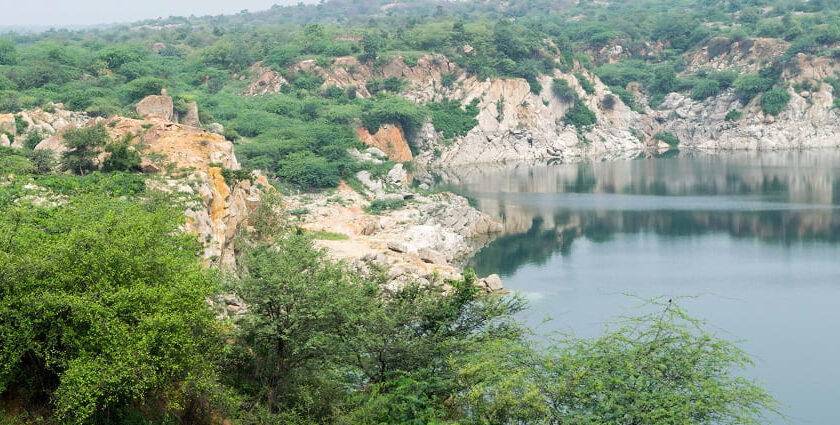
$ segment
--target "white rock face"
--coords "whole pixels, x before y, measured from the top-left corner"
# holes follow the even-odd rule
[[[678,93],[668,95],[661,111],[657,111],[656,116],[663,120],[662,130],[670,132],[677,136],[684,147],[731,150],[739,149],[762,150],[792,149],[840,146],[840,116],[837,109],[833,107],[832,87],[827,84],[820,84],[819,89],[804,96],[789,89],[791,97],[790,103],[778,116],[766,115],[761,109],[757,98],[744,108],[731,90],[705,102],[694,101]],[[740,110],[744,116],[736,121],[726,121],[725,116],[731,110]]]
[[[544,76],[540,81],[543,87],[541,94],[531,93],[529,84],[523,79],[499,79],[479,81],[474,77],[464,78],[458,82],[458,88],[449,93],[451,98],[459,99],[465,106],[478,98],[478,125],[466,135],[449,142],[442,141],[431,125],[427,124],[416,137],[416,144],[423,150],[417,159],[421,164],[438,165],[451,165],[526,160],[545,158],[570,158],[599,155],[609,152],[640,151],[646,146],[635,134],[650,135],[654,127],[650,118],[633,111],[617,99],[612,110],[601,110],[600,105],[601,99],[611,92],[593,74],[586,75],[596,88],[592,96],[586,93],[575,76],[558,72],[553,77],[565,79],[583,101],[597,115],[597,123],[590,129],[579,134],[576,128],[565,123],[563,117],[574,104],[558,99],[552,92],[552,77]]]

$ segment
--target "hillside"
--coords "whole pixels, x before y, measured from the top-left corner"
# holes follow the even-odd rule
[[[139,99],[166,89],[173,95],[175,110],[184,116],[190,103],[201,104],[199,121],[233,140],[244,167],[261,169],[294,185],[328,187],[352,176],[361,168],[345,151],[359,145],[359,127],[376,134],[382,124],[397,124],[418,162],[442,165],[509,160],[613,155],[674,145],[719,149],[770,149],[835,145],[838,30],[836,5],[831,2],[769,1],[739,2],[648,1],[640,2],[446,2],[332,2],[243,13],[228,17],[169,19],[93,31],[60,31],[31,35],[9,35],[0,45],[0,112],[10,113],[61,102],[65,109],[95,116],[130,115]],[[306,174],[293,170],[292,163],[307,163]]]
[[[520,320],[527,303],[523,296],[506,292],[498,275],[480,277],[460,264],[504,231],[522,253],[541,259],[552,252],[531,238],[566,244],[595,228],[631,228],[633,223],[584,220],[573,214],[564,230],[532,233],[534,217],[497,205],[498,220],[476,209],[475,201],[434,188],[440,167],[455,180],[492,180],[471,164],[516,161],[547,163],[660,155],[670,150],[775,149],[840,146],[840,3],[814,0],[567,0],[451,1],[334,0],[224,16],[178,17],[77,31],[61,30],[0,36],[0,318],[0,424],[488,424],[567,423],[722,424],[757,423],[778,412],[774,397],[739,372],[752,361],[739,347],[706,330],[669,298],[650,300],[642,313],[597,338],[565,336],[544,345]],[[768,182],[721,175],[697,181],[757,187]],[[670,188],[637,176],[633,179],[652,191]],[[799,229],[810,236],[833,224],[805,225]],[[718,229],[736,228],[750,220],[737,217]],[[755,221],[770,238],[776,222]],[[532,183],[537,189],[563,183],[542,178]],[[620,176],[609,175],[600,184],[618,188]],[[712,221],[708,215],[696,214],[694,222]]]

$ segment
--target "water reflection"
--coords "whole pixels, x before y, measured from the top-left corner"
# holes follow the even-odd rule
[[[718,155],[679,151],[671,157],[625,161],[545,165],[538,166],[522,164],[481,166],[438,171],[425,176],[441,185],[475,198],[480,208],[505,223],[505,234],[481,251],[470,263],[481,273],[512,274],[524,264],[541,264],[556,253],[568,256],[576,239],[583,238],[596,242],[608,241],[617,234],[652,233],[663,236],[687,237],[721,232],[735,238],[751,238],[769,243],[790,244],[807,242],[840,243],[840,151],[741,153]]]
[[[778,153],[736,153],[713,155],[681,152],[665,158],[575,164],[486,166],[468,167],[417,176],[427,182],[434,180],[475,198],[480,208],[504,222],[506,232],[471,259],[479,274],[501,273],[506,287],[529,298],[531,309],[522,318],[540,332],[563,331],[585,336],[598,335],[606,322],[621,314],[635,315],[636,301],[621,294],[630,293],[643,297],[695,297],[684,307],[729,339],[743,340],[743,349],[755,356],[756,366],[744,372],[759,380],[786,406],[784,410],[795,424],[840,424],[835,402],[840,391],[840,372],[836,360],[840,355],[840,309],[836,309],[840,293],[840,150]],[[557,319],[543,325],[545,315]]]

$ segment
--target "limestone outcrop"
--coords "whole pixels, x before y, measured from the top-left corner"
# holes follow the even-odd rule
[[[16,114],[6,114],[0,115],[0,146],[22,147],[31,136],[36,136],[35,141],[46,139],[67,128],[83,125],[91,118],[84,113],[65,111],[62,104],[53,104],[48,111],[40,108],[22,111]],[[18,132],[16,121],[23,122],[22,132]],[[8,137],[6,133],[12,137]]]
[[[205,247],[204,256],[206,262],[230,266],[234,265],[234,249],[232,241],[252,209],[259,203],[261,193],[272,188],[264,176],[255,173],[250,180],[226,181],[223,169],[236,170],[241,168],[235,156],[232,143],[220,135],[187,125],[174,123],[160,116],[153,115],[143,120],[120,117],[105,119],[99,118],[87,121],[84,125],[90,126],[102,123],[114,140],[124,140],[128,137],[135,146],[144,146],[142,168],[149,173],[159,173],[160,177],[148,180],[148,184],[155,188],[183,196],[190,207],[186,210],[187,220],[184,229],[197,235]],[[65,150],[61,132],[41,142],[35,149],[48,149],[58,152]],[[186,177],[176,177],[175,173],[181,175],[186,173]]]
[[[765,114],[761,109],[757,98],[744,107],[731,90],[705,102],[694,101],[678,93],[668,94],[661,110],[655,112],[663,120],[662,130],[670,132],[680,139],[682,147],[718,150],[748,149],[753,150],[767,150],[840,146],[840,115],[833,104],[834,94],[830,85],[821,82],[815,91],[800,94],[789,88],[791,100],[785,109],[777,116]],[[726,114],[732,110],[742,111],[743,117],[737,120],[726,120]]]
[[[250,83],[243,94],[250,96],[255,96],[276,93],[280,91],[283,85],[288,84],[287,80],[279,73],[264,66],[261,61],[250,68],[251,78]]]
[[[308,230],[343,235],[329,240],[316,240],[316,245],[325,248],[334,258],[362,264],[375,264],[387,267],[390,285],[398,285],[415,279],[421,282],[442,283],[447,279],[458,279],[462,277],[458,261],[473,254],[496,234],[502,231],[502,225],[471,206],[465,198],[449,193],[442,193],[429,196],[410,194],[412,201],[399,208],[385,211],[378,215],[367,212],[364,208],[370,205],[372,198],[343,184],[335,193],[287,197],[284,206],[289,210],[306,208],[309,212],[302,216],[302,227]],[[392,192],[378,195],[376,199],[399,196],[401,200],[406,195]],[[500,282],[492,287],[501,289]]]

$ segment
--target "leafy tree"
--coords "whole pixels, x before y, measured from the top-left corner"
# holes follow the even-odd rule
[[[16,65],[18,58],[18,54],[15,42],[9,39],[0,39],[0,65]]]
[[[63,133],[62,137],[67,148],[62,154],[62,167],[66,170],[82,175],[92,171],[96,168],[95,159],[103,146],[111,140],[110,136],[102,123],[100,123],[92,126],[80,129],[71,129]]]
[[[463,422],[479,424],[551,423],[606,424],[640,423],[656,425],[675,424],[764,424],[765,415],[777,412],[777,402],[753,382],[733,372],[752,364],[749,358],[739,347],[706,331],[701,322],[690,317],[673,302],[668,301],[655,313],[628,320],[598,339],[583,339],[569,336],[558,339],[549,350],[538,350],[531,346],[500,341],[460,364],[459,377],[467,389],[458,395],[456,402],[468,419]]]
[[[49,422],[75,424],[118,422],[129,411],[157,409],[172,413],[190,405],[190,389],[212,374],[206,358],[215,348],[216,323],[204,300],[214,286],[214,277],[197,262],[198,245],[194,237],[177,231],[184,217],[163,202],[145,203],[104,198],[98,195],[80,195],[68,199],[60,206],[48,209],[7,207],[0,216],[0,228],[5,236],[0,244],[0,325],[0,393],[22,396],[25,408],[47,415]]]
[[[133,138],[133,134],[127,134],[125,138],[119,142],[111,143],[105,146],[105,150],[109,155],[104,159],[102,168],[104,172],[120,171],[141,171],[140,167],[141,157],[134,146],[130,143]]]

